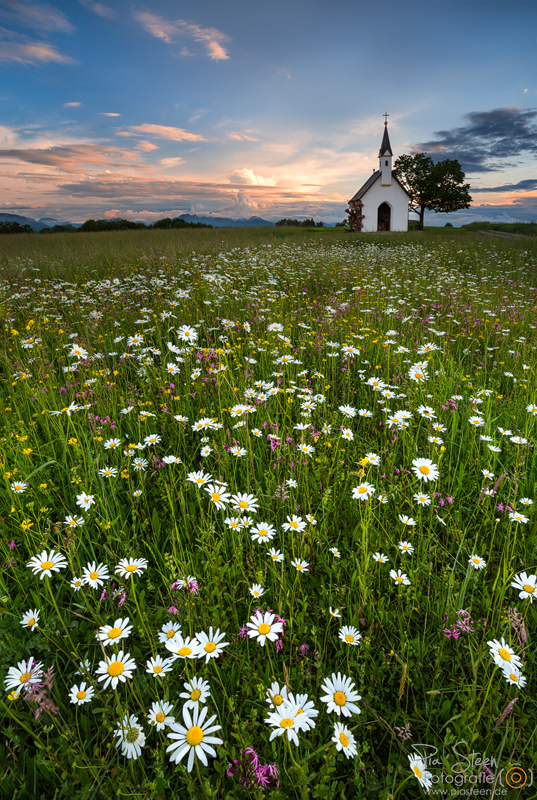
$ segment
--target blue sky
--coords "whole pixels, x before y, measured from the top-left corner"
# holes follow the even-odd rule
[[[394,155],[424,151],[436,158],[459,158],[472,188],[473,208],[450,215],[426,214],[426,224],[462,223],[474,219],[537,220],[537,38],[537,7],[534,2],[409,0],[338,2],[293,0],[212,2],[89,0],[47,3],[30,0],[0,0],[0,210],[37,218],[48,216],[76,221],[103,216],[150,220],[186,212],[243,217],[258,215],[273,221],[286,215],[336,221],[344,218],[346,203],[377,165],[385,111]]]

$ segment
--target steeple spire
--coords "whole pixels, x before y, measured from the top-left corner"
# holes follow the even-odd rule
[[[381,175],[381,186],[389,186],[392,182],[392,177],[391,173],[393,152],[392,151],[388,133],[388,127],[387,117],[390,116],[386,113],[384,116],[384,129],[382,142],[379,151],[379,167]]]
[[[387,127],[388,124],[387,119],[388,114],[386,112],[384,115],[385,119],[384,124],[384,132],[382,141],[381,146],[379,152],[379,158],[380,158],[386,155],[393,156],[393,151],[392,153]]]

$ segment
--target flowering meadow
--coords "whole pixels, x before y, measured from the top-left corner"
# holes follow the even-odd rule
[[[506,772],[517,763],[527,771],[536,763],[535,636],[537,619],[536,458],[537,277],[534,252],[493,242],[346,237],[291,240],[174,257],[143,254],[122,265],[64,269],[21,259],[1,285],[0,467],[3,480],[0,531],[0,720],[0,794],[20,798],[127,798],[172,800],[186,798],[419,798],[466,782],[501,796]],[[426,756],[437,747],[436,763]]]

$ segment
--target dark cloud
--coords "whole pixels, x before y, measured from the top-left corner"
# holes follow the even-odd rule
[[[84,171],[81,164],[90,164],[99,166],[116,167],[134,166],[140,169],[136,154],[115,147],[90,144],[72,144],[74,145],[55,146],[47,148],[0,150],[0,160],[10,160],[14,159],[34,164],[54,167],[64,172],[71,173],[79,173]]]
[[[471,193],[484,192],[499,192],[497,193],[516,191],[532,191],[537,189],[537,179],[526,179],[514,184],[509,184],[492,187],[471,187]]]
[[[435,161],[447,159],[455,159],[459,161],[464,171],[469,173],[490,172],[516,165],[519,158],[537,154],[537,126],[535,122],[537,111],[533,109],[524,110],[515,106],[484,112],[471,112],[463,116],[468,124],[451,130],[438,131],[434,133],[435,139],[415,145],[411,149],[412,153],[425,152]],[[512,163],[506,164],[506,159],[511,159]]]

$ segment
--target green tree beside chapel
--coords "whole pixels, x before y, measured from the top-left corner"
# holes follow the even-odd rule
[[[419,153],[413,156],[403,155],[396,159],[392,172],[398,179],[410,195],[410,210],[419,214],[419,229],[423,230],[424,215],[426,209],[440,213],[448,213],[470,207],[473,198],[469,195],[470,184],[464,183],[465,175],[458,161],[447,159],[434,163],[432,158],[423,153]]]

